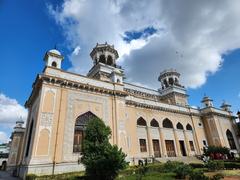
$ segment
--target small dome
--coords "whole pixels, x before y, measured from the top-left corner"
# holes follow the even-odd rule
[[[58,50],[54,49],[49,50],[48,52],[56,54],[61,56],[61,54]]]

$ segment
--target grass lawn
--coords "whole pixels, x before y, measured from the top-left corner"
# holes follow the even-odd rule
[[[174,175],[176,174],[172,173],[162,173],[156,172],[152,172],[150,173],[146,173],[142,178],[142,180],[175,180]],[[134,174],[136,175],[132,175],[124,177],[120,177],[115,180],[136,180],[136,179],[138,175]]]

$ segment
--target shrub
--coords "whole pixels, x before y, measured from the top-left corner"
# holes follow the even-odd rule
[[[224,167],[227,169],[240,169],[240,163],[232,162],[224,162]]]
[[[204,149],[204,155],[207,156],[211,157],[211,159],[224,159],[224,155],[229,155],[230,153],[230,152],[229,148],[225,147],[210,146],[206,149]]]
[[[98,118],[92,118],[88,123],[86,130],[86,135],[83,143],[83,154],[82,161],[86,168],[86,175],[90,177],[90,179],[100,180],[101,179],[107,180],[111,180],[115,178],[120,170],[125,168],[127,166],[127,162],[125,160],[126,155],[122,151],[122,149],[118,149],[117,145],[110,145],[109,140],[111,133],[110,128],[106,126],[102,120]]]
[[[184,178],[192,172],[192,170],[191,166],[190,166],[186,164],[180,164],[176,166],[174,171],[176,174],[176,178],[179,179],[186,179]]]
[[[149,164],[148,167],[148,172],[164,172],[164,164],[158,163],[156,164]]]
[[[136,171],[137,179],[140,179],[138,180],[142,179],[143,176],[147,173],[148,169],[148,167],[146,166],[140,166]]]
[[[176,178],[183,179],[192,172],[192,167],[188,165],[181,162],[173,161],[168,161],[163,165],[162,170],[163,168],[163,172],[172,172],[176,174]]]
[[[193,168],[204,168],[204,164],[198,163],[190,163],[189,165]]]
[[[219,173],[215,175],[211,178],[209,179],[214,180],[219,180],[223,178],[224,178],[223,174]]]
[[[176,161],[168,161],[164,164],[163,169],[163,171],[166,172],[174,172],[177,166],[184,164],[184,163]]]
[[[204,172],[200,170],[200,172],[198,169],[197,171],[193,171],[190,173],[189,180],[209,180],[209,179],[205,174],[204,176]]]
[[[224,162],[222,161],[208,161],[205,165],[208,169],[210,171],[214,171],[219,170],[224,168]]]
[[[37,177],[37,175],[33,174],[27,174],[25,179],[28,180],[35,180]]]

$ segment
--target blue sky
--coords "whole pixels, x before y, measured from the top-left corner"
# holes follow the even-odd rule
[[[134,77],[133,79],[129,78],[129,81],[144,84],[139,73],[136,71],[134,63],[141,53],[148,51],[155,54],[148,49],[154,50],[157,46],[150,48],[154,41],[156,35],[163,37],[168,35],[158,33],[157,29],[165,28],[166,22],[170,21],[175,22],[172,18],[166,17],[164,26],[145,18],[148,16],[141,16],[142,12],[135,12],[135,8],[133,4],[122,5],[122,10],[118,13],[122,18],[118,20],[121,25],[112,27],[110,24],[119,23],[108,19],[109,26],[109,30],[114,29],[110,32],[105,32],[98,23],[101,19],[96,18],[96,22],[90,22],[85,15],[79,16],[73,13],[78,13],[79,8],[71,12],[66,4],[63,6],[64,1],[57,1],[37,0],[31,1],[22,0],[21,2],[16,0],[11,1],[3,0],[0,3],[0,53],[1,57],[0,64],[0,93],[4,95],[5,99],[15,99],[19,106],[23,106],[31,92],[31,87],[38,73],[42,71],[44,67],[43,57],[46,51],[53,48],[57,43],[57,47],[65,57],[62,68],[66,70],[78,72],[83,74],[88,71],[91,65],[89,54],[90,50],[96,42],[103,43],[105,39],[119,47],[119,52],[123,55],[119,63],[126,69],[127,75]],[[200,101],[205,93],[211,97],[218,108],[224,99],[233,106],[232,109],[235,113],[239,108],[240,92],[239,74],[240,60],[240,50],[238,45],[230,46],[219,47],[221,50],[220,57],[224,60],[220,67],[215,67],[211,69],[204,69],[204,73],[199,73],[203,79],[188,85],[189,103],[195,106],[201,106]],[[190,78],[192,74],[184,72],[195,72],[194,68],[187,69],[181,65],[177,66],[173,62],[173,68],[177,68],[183,75],[184,82],[189,82],[195,80]],[[0,131],[9,136],[15,119],[11,119],[10,125],[0,118],[0,123],[4,126],[0,126]],[[159,74],[161,68],[167,68],[172,66],[165,63],[170,61],[159,62],[159,73],[157,69],[156,74]],[[137,16],[130,27],[132,15],[128,16],[129,11],[125,6],[132,8],[135,16]],[[175,49],[172,50],[172,54],[179,50],[180,45],[189,41],[185,40],[174,44]],[[173,44],[164,44],[166,39],[162,38],[160,48],[162,49]],[[89,33],[96,34],[96,37],[87,37],[88,33],[83,30],[89,28],[85,26],[90,26]],[[192,64],[190,56],[191,53],[186,52],[186,63]],[[67,19],[72,19],[78,22],[75,24],[68,24]],[[75,54],[71,53],[78,47],[80,47],[80,53]],[[128,18],[129,23],[122,23],[123,18]],[[156,86],[147,85],[154,88],[159,85],[158,82],[153,80]],[[92,32],[92,29],[101,32],[100,34]],[[109,35],[104,36],[104,34],[110,34],[114,34],[114,38]],[[185,59],[185,50],[180,50],[183,54]],[[97,24],[99,29],[95,28],[93,25]],[[93,14],[92,12],[83,12],[87,14]],[[139,59],[139,68],[142,63]],[[141,20],[146,24],[142,26]],[[93,4],[87,4],[90,8]],[[181,38],[186,36],[180,34]],[[16,114],[16,121],[19,114]],[[217,27],[221,30],[221,25]],[[118,44],[121,39],[122,44]],[[127,48],[121,46],[125,44]],[[149,9],[157,7],[152,6]],[[88,58],[86,63],[84,59]],[[80,63],[84,63],[83,67]],[[193,35],[192,39],[196,38]],[[231,43],[231,36],[229,40]]]

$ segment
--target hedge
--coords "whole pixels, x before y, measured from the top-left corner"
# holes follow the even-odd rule
[[[224,167],[227,169],[240,169],[240,163],[236,162],[224,162]]]

